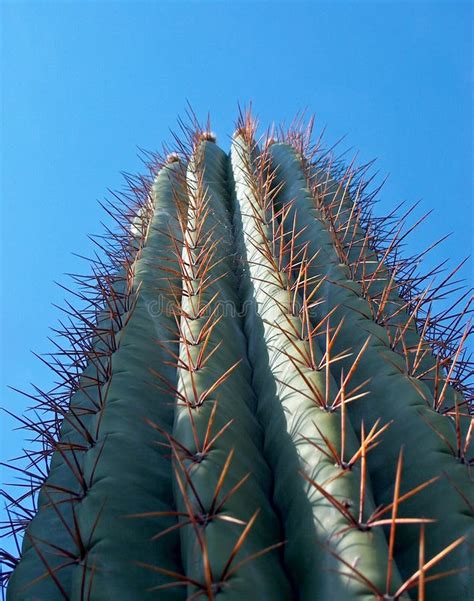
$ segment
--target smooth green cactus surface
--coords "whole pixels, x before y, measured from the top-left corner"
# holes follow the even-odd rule
[[[22,522],[23,501],[9,498],[12,530],[24,534],[19,558],[2,551],[12,570],[4,581],[8,601],[138,601],[142,600],[369,601],[373,600],[470,601],[474,596],[472,547],[474,536],[471,438],[473,431],[466,381],[455,376],[465,337],[457,348],[436,345],[419,315],[427,292],[411,291],[411,300],[392,260],[390,241],[378,250],[364,211],[364,198],[351,181],[356,172],[343,175],[303,144],[304,134],[292,131],[257,141],[251,115],[241,117],[228,154],[217,146],[213,133],[198,128],[167,159],[152,158],[151,179],[131,180],[133,202],[120,204],[121,232],[108,252],[109,264],[94,265],[94,302],[69,331],[79,356],[64,395],[43,394],[40,402],[48,417],[37,423],[24,421],[43,446],[37,454],[48,466],[34,488],[35,508]]]

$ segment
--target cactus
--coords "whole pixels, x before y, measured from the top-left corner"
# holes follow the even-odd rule
[[[222,599],[354,601],[395,600],[469,601],[474,594],[472,547],[474,535],[471,444],[473,429],[466,318],[470,308],[434,315],[431,302],[453,277],[433,289],[398,252],[403,230],[389,219],[374,218],[364,169],[347,168],[311,141],[311,122],[305,130],[301,121],[258,139],[256,122],[248,111],[240,115],[228,154],[219,148],[209,125],[182,125],[184,137],[167,156],[146,155],[150,176],[126,177],[130,190],[106,208],[122,228],[106,246],[99,240],[105,258],[94,258],[91,277],[75,277],[81,309],[67,308],[72,323],[62,331],[72,350],[59,349],[51,364],[63,382],[55,390],[33,394],[36,419],[18,417],[37,442],[16,469],[31,484],[15,498],[5,491],[9,518],[3,532],[22,545],[17,555],[2,549],[3,583],[9,601],[57,600]]]

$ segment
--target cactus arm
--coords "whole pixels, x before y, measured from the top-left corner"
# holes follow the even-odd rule
[[[338,513],[317,487],[328,481],[332,481],[328,488],[336,499],[347,501],[355,508],[358,504],[360,474],[357,467],[346,472],[319,449],[324,449],[327,439],[336,448],[341,443],[340,417],[336,411],[324,410],[315,398],[315,390],[324,398],[326,387],[325,373],[305,366],[301,371],[294,367],[299,363],[295,345],[308,354],[310,343],[282,332],[290,329],[289,322],[299,331],[304,331],[299,315],[291,315],[292,296],[283,284],[285,273],[276,274],[276,260],[272,261],[265,250],[270,252],[272,233],[271,226],[265,226],[266,215],[254,192],[257,187],[252,171],[253,148],[238,135],[233,142],[231,154],[235,181],[237,230],[242,232],[239,247],[245,258],[242,278],[248,301],[254,309],[247,312],[247,330],[254,363],[255,386],[259,393],[259,406],[257,410],[266,429],[266,449],[275,473],[275,502],[285,519],[285,535],[289,542],[285,549],[286,560],[297,584],[300,599],[373,599],[373,592],[366,583],[372,583],[374,588],[383,589],[388,553],[386,541],[381,528],[374,528],[369,532],[347,526],[346,518]],[[355,565],[368,582],[347,578],[347,569],[344,577],[335,577],[333,571],[342,568],[325,546],[341,557],[350,565]],[[352,428],[348,425],[345,442],[349,454],[354,453],[358,447]],[[332,403],[337,395],[337,385],[330,378],[329,387]],[[312,349],[318,363],[322,360],[322,353],[314,340]],[[367,482],[367,510],[375,509],[370,497],[370,483]],[[301,476],[301,470],[306,474],[307,482]]]
[[[150,539],[150,530],[159,530],[156,518],[130,518],[143,513],[173,510],[174,506],[171,490],[171,469],[165,450],[157,445],[157,435],[147,420],[168,429],[172,428],[173,396],[160,388],[160,381],[155,374],[170,380],[177,377],[175,370],[164,363],[166,345],[176,348],[175,342],[157,344],[157,342],[176,339],[174,318],[164,309],[179,288],[179,281],[174,274],[176,263],[173,259],[171,238],[179,239],[178,215],[179,201],[186,202],[181,183],[182,164],[175,162],[163,167],[154,185],[155,207],[146,242],[135,266],[135,283],[138,293],[132,316],[123,332],[117,352],[113,355],[111,382],[107,392],[107,400],[98,430],[100,438],[104,440],[103,451],[96,447],[87,457],[85,472],[92,473],[90,491],[81,505],[77,520],[86,533],[92,531],[91,521],[101,513],[90,542],[91,546],[88,556],[89,573],[86,582],[93,580],[91,599],[98,598],[107,590],[107,595],[116,599],[127,599],[143,595],[147,589],[158,585],[163,579],[137,565],[143,562],[155,563],[172,570],[180,569],[178,537],[173,536],[167,541]],[[82,585],[82,575],[77,570],[71,598],[79,598]],[[182,591],[174,591],[176,599],[182,598]],[[164,518],[164,522],[173,523],[173,518]],[[156,307],[157,299],[162,306]]]
[[[87,591],[90,599],[103,598],[104,590],[113,599],[128,599],[144,594],[146,588],[157,584],[159,577],[149,577],[133,562],[160,556],[158,562],[176,570],[180,567],[178,539],[155,543],[150,542],[149,532],[154,520],[126,519],[126,515],[172,507],[170,462],[156,444],[156,432],[145,422],[147,417],[170,428],[173,414],[172,397],[160,394],[149,368],[167,371],[166,376],[172,380],[171,370],[162,365],[163,353],[156,344],[156,339],[163,336],[172,319],[164,314],[153,315],[149,310],[151,302],[158,298],[158,286],[165,297],[169,273],[159,271],[158,266],[168,264],[168,243],[166,231],[176,220],[174,199],[177,184],[175,171],[182,167],[174,163],[163,168],[154,185],[155,206],[145,245],[138,254],[134,269],[134,285],[136,300],[125,324],[115,337],[116,349],[107,368],[110,378],[100,386],[101,403],[99,410],[90,415],[88,427],[92,442],[82,454],[78,469],[87,487],[71,502],[42,503],[42,509],[33,520],[25,536],[33,543],[25,553],[7,589],[10,599],[59,598],[82,599]],[[70,470],[61,463],[61,456],[53,458],[52,485],[70,486]],[[80,391],[80,398],[73,397],[71,403],[75,406],[90,403],[91,397]],[[42,578],[29,587],[29,582],[48,571],[54,571],[55,578]],[[51,543],[65,549],[72,557],[57,557],[58,553]],[[72,565],[65,569],[57,569],[58,565],[72,559]],[[64,428],[70,429],[70,421],[65,419]],[[140,359],[143,352],[147,357],[147,363]],[[39,560],[42,556],[48,568]],[[173,598],[183,597],[175,592]]]
[[[408,487],[414,487],[421,478],[441,477],[433,486],[408,500],[404,505],[403,511],[415,516],[430,516],[439,522],[428,530],[432,548],[439,553],[456,536],[473,535],[473,521],[465,501],[450,482],[472,500],[472,488],[466,467],[450,454],[438,432],[456,448],[455,433],[447,419],[428,407],[425,400],[431,393],[426,384],[411,378],[404,371],[404,362],[391,350],[386,331],[372,320],[370,309],[361,294],[357,283],[352,280],[336,254],[327,227],[308,190],[300,162],[292,148],[282,144],[275,144],[270,148],[277,181],[284,186],[280,189],[278,204],[291,203],[290,212],[296,218],[298,230],[313,252],[320,250],[310,272],[317,279],[326,278],[320,290],[323,303],[313,306],[313,316],[316,321],[330,308],[337,307],[333,317],[336,324],[343,319],[340,333],[334,345],[335,354],[350,347],[357,353],[371,333],[372,338],[352,382],[356,385],[370,378],[370,395],[357,401],[348,408],[356,431],[362,417],[373,421],[380,417],[385,421],[393,421],[392,427],[387,431],[384,451],[371,454],[368,460],[376,503],[384,504],[390,501],[393,489],[393,478],[386,465],[395,465],[400,447],[404,443],[406,462],[405,482]],[[470,572],[463,572],[457,577],[443,580],[429,587],[433,600],[470,599],[473,584]],[[405,536],[397,538],[396,551],[397,564],[405,578],[415,571],[418,559],[418,545],[417,528],[406,528]],[[440,570],[460,569],[470,565],[472,560],[468,556],[468,545],[464,545],[446,557],[439,566]],[[347,359],[332,364],[336,377],[349,367]]]
[[[226,178],[228,156],[212,142],[201,142],[188,169],[189,205],[182,260],[183,294],[180,310],[181,338],[176,412],[173,433],[175,460],[175,488],[178,508],[186,517],[180,530],[184,571],[188,582],[188,594],[190,598],[202,588],[226,599],[292,599],[291,589],[278,549],[255,558],[228,575],[240,562],[281,543],[279,521],[270,502],[272,481],[271,473],[263,455],[263,434],[255,414],[255,397],[251,385],[250,366],[246,357],[246,341],[240,317],[234,313],[240,304],[234,267],[234,246]],[[212,435],[220,433],[211,446],[203,449],[202,444],[209,429],[212,420]],[[252,525],[233,559],[232,555],[236,544],[248,526]]]

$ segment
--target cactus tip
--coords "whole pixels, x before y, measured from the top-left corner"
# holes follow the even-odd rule
[[[180,156],[175,152],[170,152],[166,157],[166,164],[174,163],[176,162],[180,162]]]
[[[211,131],[202,131],[200,134],[201,141],[207,141],[211,142],[216,143],[217,139],[217,137],[215,133]]]

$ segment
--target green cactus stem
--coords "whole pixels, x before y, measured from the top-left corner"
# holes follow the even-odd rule
[[[390,225],[395,237],[390,241],[385,222],[369,217],[366,185],[352,166],[347,169],[320,153],[301,123],[258,140],[256,120],[248,112],[240,114],[228,154],[218,146],[209,124],[181,125],[185,136],[165,158],[147,154],[151,177],[126,177],[130,190],[108,209],[121,230],[99,244],[105,257],[92,260],[92,276],[75,276],[75,292],[84,306],[66,309],[71,322],[62,333],[72,351],[61,342],[50,364],[62,382],[55,390],[32,395],[36,418],[18,417],[36,441],[15,471],[32,486],[15,497],[5,491],[9,520],[3,526],[11,546],[0,551],[7,601],[186,601],[428,601],[470,601],[474,597],[472,450],[472,368],[463,351],[469,334],[465,311],[455,310],[444,334],[445,313],[433,313],[430,288],[422,289],[414,267],[399,257],[400,226]],[[23,540],[17,557],[10,550],[14,539]]]

